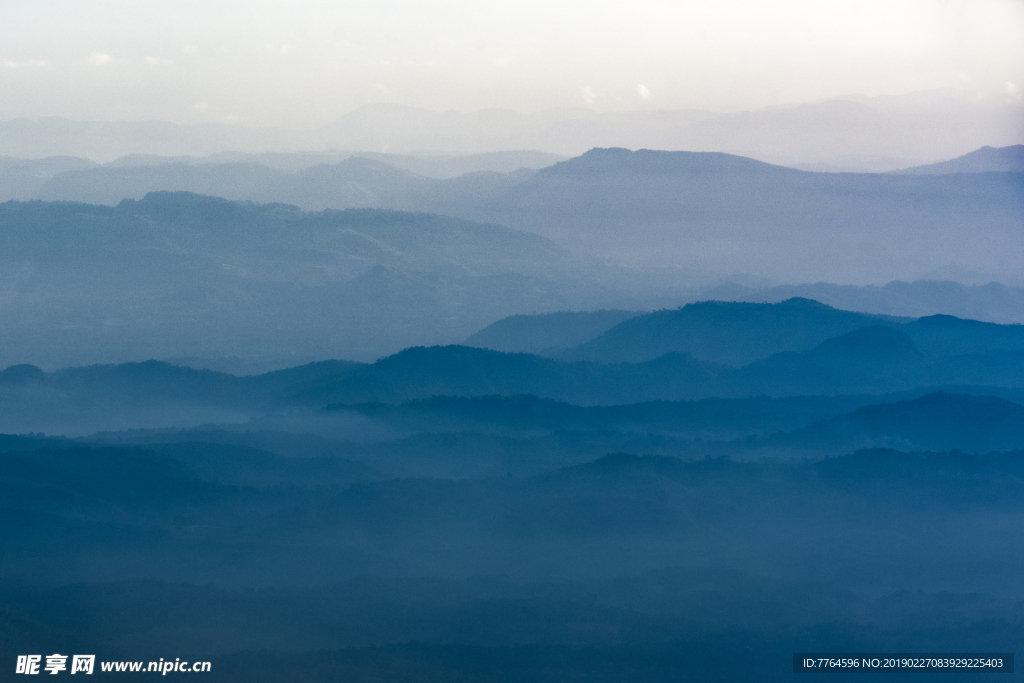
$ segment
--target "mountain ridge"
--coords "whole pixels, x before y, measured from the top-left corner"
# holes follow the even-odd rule
[[[898,174],[937,174],[960,173],[1015,172],[1024,172],[1024,145],[1019,144],[1005,147],[996,148],[987,145],[962,156],[938,163],[918,166],[891,172]]]

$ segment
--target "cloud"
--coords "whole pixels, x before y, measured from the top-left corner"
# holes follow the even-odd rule
[[[88,59],[89,63],[95,66],[103,66],[111,62],[112,58],[109,54],[97,52],[91,55]]]
[[[591,106],[595,104],[597,100],[597,96],[594,90],[591,86],[586,86],[581,89],[582,95],[584,100],[587,105]]]
[[[145,62],[150,65],[173,65],[174,61],[170,59],[160,58],[149,56],[145,57]]]
[[[650,90],[646,86],[642,84],[637,84],[637,92],[640,98],[645,101],[649,101],[652,96]]]

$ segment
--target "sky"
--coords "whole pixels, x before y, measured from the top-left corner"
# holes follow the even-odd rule
[[[80,120],[164,120],[182,123],[220,122],[302,129],[324,125],[363,105],[388,102],[440,111],[508,108],[523,112],[578,107],[607,111],[699,109],[728,112],[789,105],[849,95],[890,95],[952,87],[992,103],[1024,102],[1024,0],[716,0],[712,2],[632,0],[376,0],[372,2],[309,0],[5,0],[0,6],[0,118],[59,116]]]

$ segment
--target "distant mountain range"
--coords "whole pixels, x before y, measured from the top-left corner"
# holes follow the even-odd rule
[[[676,310],[659,311],[630,318],[559,356],[567,360],[583,360],[599,362],[645,362],[670,353],[684,353],[706,361],[738,366],[785,351],[806,351],[829,339],[869,325],[886,324],[876,317],[834,309],[810,300],[794,298],[775,305],[730,303],[712,301],[690,304]],[[1024,333],[1020,342],[1024,349]]]
[[[948,161],[908,168],[894,173],[917,174],[983,173],[992,172],[1024,172],[1024,145],[1015,145],[1007,147],[997,148],[986,146],[967,154]]]
[[[1019,227],[1023,213],[1024,173],[912,175],[808,173],[723,154],[600,149],[541,170],[483,205],[448,212],[530,230],[587,254],[634,266],[663,265],[706,279],[735,272],[791,281],[881,281],[913,279],[947,266],[998,273],[1000,279],[1020,280],[1022,269],[1010,260],[1020,257]],[[984,244],[962,228],[970,223],[987,236]]]
[[[540,355],[555,355],[589,341],[625,320],[642,314],[637,311],[603,310],[586,312],[563,312],[534,315],[517,315],[499,320],[467,338],[464,342],[466,346],[486,348],[499,351],[533,353]]]
[[[938,392],[907,401],[861,407],[853,411],[787,434],[775,435],[768,440],[777,444],[800,445],[809,450],[826,451],[840,454],[867,447],[884,447],[902,450],[941,451],[956,449],[980,453],[1024,448],[1024,406],[994,396],[966,396]]]
[[[805,298],[796,297],[774,304],[713,301],[696,302],[674,310],[662,310],[649,313],[609,311],[590,314],[557,314],[509,317],[466,339],[466,345],[513,352],[534,352],[562,359],[612,363],[649,361],[669,353],[686,353],[704,361],[739,366],[785,351],[807,351],[828,339],[868,326],[889,326],[909,334],[914,344],[930,355],[958,355],[1003,350],[1024,350],[1024,324],[1002,325],[941,315],[910,319],[840,310]],[[592,335],[584,341],[571,347],[583,334]]]
[[[204,157],[131,154],[101,165],[88,159],[76,157],[51,157],[40,159],[0,158],[0,200],[55,199],[114,205],[124,199],[141,199],[146,193],[154,191],[190,191],[233,199],[242,199],[265,202],[277,199],[309,208],[347,208],[376,206],[382,201],[373,194],[380,190],[381,180],[358,169],[377,168],[414,183],[413,177],[445,179],[472,173],[510,173],[523,169],[537,169],[565,160],[563,156],[538,152],[521,151],[485,153],[470,155],[426,155],[416,156],[362,152],[310,152],[253,154],[224,152]],[[347,181],[354,189],[347,194],[342,190],[303,188],[303,182],[317,182],[321,175],[337,178],[350,169]]]
[[[0,156],[22,157],[77,156],[105,162],[127,155],[204,156],[227,151],[250,153],[332,150],[406,154],[466,154],[529,149],[575,157],[594,146],[725,152],[813,170],[872,172],[888,171],[954,157],[984,145],[1001,146],[1023,143],[1020,105],[1009,103],[985,103],[954,90],[937,90],[892,97],[847,97],[796,106],[745,112],[723,113],[690,110],[599,113],[584,109],[547,110],[530,114],[494,109],[471,112],[436,112],[390,104],[368,105],[347,114],[317,130],[254,129],[227,125],[182,125],[153,121],[125,122],[81,122],[62,119],[14,120],[0,123]]]
[[[894,281],[882,286],[860,286],[825,283],[783,285],[761,289],[733,284],[712,287],[695,294],[695,299],[717,299],[721,300],[776,303],[795,297],[810,298],[840,309],[877,314],[910,317],[920,317],[938,314],[947,314],[963,318],[1008,324],[1013,323],[1024,323],[1024,289],[995,282],[984,282],[984,278],[980,278],[984,283],[970,285],[948,280],[925,280],[913,282]],[[977,273],[961,272],[960,276],[967,280],[979,278]]]
[[[51,367],[108,360],[232,356],[256,361],[263,369],[330,357],[370,360],[415,344],[456,341],[496,319],[525,310],[577,309],[598,306],[621,295],[594,278],[595,268],[547,240],[526,232],[431,215],[370,210],[306,213],[290,206],[241,203],[182,193],[158,193],[113,208],[67,203],[9,203],[0,205],[0,289],[6,293],[0,305],[0,320],[7,331],[3,353],[9,363],[28,362]]]
[[[884,319],[836,310],[815,302],[796,300],[774,305],[712,302],[629,318],[574,352],[592,356],[585,362],[456,346],[414,347],[370,364],[337,361],[317,363],[246,378],[154,362],[66,369],[47,374],[32,366],[18,365],[0,373],[0,393],[7,422],[0,431],[50,431],[45,425],[77,423],[85,434],[99,412],[108,425],[139,420],[148,425],[244,420],[267,411],[374,402],[393,404],[436,396],[513,396],[526,394],[581,405],[603,405],[723,397],[885,394],[942,386],[961,393],[1002,392],[1024,388],[1024,326],[1004,326],[941,316],[909,320]]]
[[[663,268],[692,287],[718,282],[733,273],[793,282],[835,281],[850,282],[928,279],[943,271],[969,273],[1009,283],[1024,282],[1017,229],[1023,216],[1024,174],[1013,172],[956,174],[841,174],[804,172],[727,154],[599,149],[545,168],[504,173],[483,171],[445,178],[430,178],[377,160],[353,157],[335,163],[309,166],[291,171],[248,161],[100,167],[67,170],[37,184],[33,198],[110,204],[158,190],[183,190],[240,200],[285,202],[310,210],[362,207],[435,213],[536,232],[578,253],[630,268]],[[32,165],[53,169],[75,165],[68,159]],[[27,170],[9,182],[13,191],[26,187]],[[987,236],[979,241],[960,228],[968,223]]]
[[[400,173],[375,177],[360,168],[383,168],[368,161],[431,179],[449,179],[472,173],[511,173],[525,169],[538,170],[566,160],[565,156],[533,151],[498,152],[463,155],[406,155],[351,151],[345,152],[242,153],[223,152],[203,157],[130,154],[101,165],[85,158],[62,156],[34,159],[0,157],[0,200],[56,199],[113,205],[127,198],[140,199],[150,191],[190,191],[233,199],[260,201],[279,200],[309,208],[345,208],[379,206],[392,202],[405,202],[400,185],[415,182],[414,178]],[[1017,172],[1024,170],[1024,145],[996,149],[987,146],[951,161],[892,172],[906,174]],[[322,176],[345,179],[352,189],[347,193],[338,188],[323,187],[310,191],[304,184],[323,184]],[[518,182],[526,175],[511,176],[505,184]],[[434,192],[446,186],[433,184]]]
[[[315,214],[282,205],[250,205],[184,193],[157,193],[113,207],[38,202],[0,204],[2,259],[0,318],[10,332],[4,351],[7,364],[28,362],[47,367],[163,358],[255,372],[333,356],[368,361],[412,345],[456,343],[507,315],[593,309],[641,310],[705,298],[772,301],[795,295],[818,295],[847,309],[915,316],[939,311],[1008,322],[1024,320],[1024,299],[1016,289],[994,285],[984,288],[922,284],[868,289],[809,284],[761,291],[739,287],[702,291],[691,284],[715,260],[741,269],[746,255],[795,279],[826,267],[835,278],[885,267],[886,260],[977,263],[1017,268],[1020,173],[920,176],[812,174],[727,155],[596,150],[583,157],[523,174],[474,173],[447,180],[427,178],[371,160],[351,159],[334,166],[311,167],[298,173],[338,172],[334,181],[301,183],[309,197],[321,191],[358,193],[377,186],[379,203],[464,210],[478,220],[364,209]],[[582,257],[529,231],[549,232],[565,243],[630,261],[629,249],[651,250],[667,239],[658,259],[693,248],[686,259],[705,259],[694,270],[648,271],[615,267]],[[601,315],[558,322],[563,331],[525,346],[514,340],[474,340],[470,344],[550,354],[555,347],[572,348],[604,331]],[[185,171],[206,173],[216,165],[106,168],[128,182]],[[251,182],[284,191],[273,179],[288,172],[249,166]],[[823,217],[846,237],[827,236],[813,218],[838,202],[850,211]],[[954,226],[967,219],[987,222],[988,240],[974,240]],[[916,248],[927,222],[930,237],[912,259],[894,247]],[[759,236],[774,225],[773,247],[757,247]],[[942,200],[915,209],[922,197],[937,193]],[[219,366],[215,358],[236,358]]]
[[[757,303],[781,303],[793,298],[814,300],[845,311],[855,311],[875,315],[912,318],[949,314],[959,318],[1004,324],[1024,324],[1024,290],[995,283],[979,286],[970,286],[955,282],[920,281],[916,282],[892,282],[882,287],[843,285],[825,283],[779,286],[761,290],[733,283],[687,293],[686,297],[695,302],[710,301],[729,301]],[[556,357],[572,348],[593,340],[624,320],[642,315],[645,311],[599,311],[584,313],[567,313],[512,316],[501,320],[466,338],[465,345],[510,352],[523,352]],[[664,310],[661,314],[669,317],[672,310]]]
[[[102,166],[80,158],[0,159],[0,189],[26,200],[0,203],[0,416],[0,655],[90,651],[106,662],[173,657],[212,662],[216,681],[633,681],[790,680],[789,652],[822,651],[1010,652],[1024,639],[1023,556],[1014,540],[1024,509],[1024,324],[1023,299],[1024,176],[1011,149],[983,149],[931,170],[910,168],[925,150],[1021,143],[1019,105],[990,106],[932,93],[902,98],[860,98],[754,113],[427,112],[388,106],[365,108],[311,135],[143,122],[124,126],[57,121],[0,123],[0,149],[92,149],[107,155],[132,144],[134,154]],[[601,147],[569,160],[544,152],[388,155],[380,150],[531,148],[559,151],[598,138],[629,147],[695,141],[718,151],[664,152]],[[315,137],[365,152],[265,152],[301,149]],[[785,151],[817,160],[800,170],[770,163]],[[906,173],[821,173],[837,163]]]
[[[817,642],[885,643],[887,649],[955,649],[968,636],[981,647],[995,637],[1001,651],[1019,640],[1020,605],[1010,588],[1022,565],[1007,544],[1008,520],[1018,519],[1024,492],[1024,329],[940,316],[908,320],[845,312],[803,299],[776,304],[712,302],[644,315],[617,310],[507,320],[486,332],[501,341],[525,330],[545,342],[613,323],[604,353],[687,347],[644,362],[579,362],[456,346],[411,348],[375,362],[326,361],[245,377],[157,362],[65,368],[51,373],[23,364],[0,371],[0,536],[0,649],[43,652],[48,641],[128,659],[141,647],[191,653],[246,680],[288,679],[288,656],[316,667],[318,681],[379,678],[383,656],[389,677],[442,681],[522,680],[674,680],[711,658],[748,662],[743,680],[789,680],[777,656]],[[146,251],[200,249],[216,255],[216,242],[244,228],[272,244],[282,221],[298,235],[366,240],[397,252],[424,238],[455,245],[454,259],[503,234],[448,219],[370,212],[310,214],[194,197],[154,196],[131,214],[65,204],[96,222],[89,258],[127,270],[130,260],[102,261],[117,242]],[[37,220],[26,225],[59,256],[68,243],[68,225]],[[543,242],[529,240],[504,254],[508,259],[544,257]],[[694,357],[693,352],[741,361],[770,354],[736,368]],[[487,664],[464,664],[487,646]],[[220,233],[210,234],[209,213],[220,215]],[[158,276],[161,258],[143,259]]]

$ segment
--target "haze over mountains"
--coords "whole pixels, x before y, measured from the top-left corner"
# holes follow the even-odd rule
[[[451,179],[468,174],[512,174],[508,177],[489,177],[492,193],[529,178],[524,169],[538,170],[566,160],[563,156],[535,151],[499,152],[464,155],[410,155],[334,151],[324,152],[260,153],[223,152],[203,157],[130,154],[101,165],[83,157],[59,156],[31,160],[0,156],[0,200],[57,199],[114,205],[123,199],[140,199],[150,191],[190,191],[233,199],[260,201],[276,199],[308,208],[352,208],[423,202],[422,198],[405,196],[427,187],[436,192],[452,184],[423,182],[424,178]],[[1024,167],[1020,145],[1001,148],[984,147],[956,159],[891,172],[898,174],[928,174],[1020,172]],[[486,191],[486,185],[462,190]]]
[[[483,209],[463,214],[528,229],[585,252],[626,263],[672,265],[693,273],[739,272],[794,281],[841,281],[851,284],[920,278],[923,274],[948,265],[999,273],[1002,278],[1020,278],[1020,269],[1008,256],[1018,250],[1023,175],[1017,173],[939,175],[819,174],[787,169],[729,155],[617,150],[597,150],[537,172]],[[962,229],[964,224],[982,222],[991,250]]]
[[[7,423],[0,431],[61,433],[62,422],[76,434],[115,428],[195,425],[211,421],[240,422],[273,411],[322,407],[330,404],[395,403],[441,396],[531,395],[582,406],[720,397],[890,394],[938,387],[966,393],[994,392],[1011,398],[1024,381],[1024,326],[989,324],[942,315],[916,319],[894,319],[837,310],[809,300],[795,299],[778,304],[705,302],[670,311],[634,315],[608,311],[596,317],[604,324],[627,317],[603,333],[594,325],[594,338],[573,348],[554,347],[555,358],[458,346],[414,347],[369,364],[340,361],[324,362],[248,377],[184,368],[158,362],[67,368],[49,374],[25,364],[0,372]],[[476,338],[516,341],[523,347],[542,347],[560,339],[555,328],[513,318],[505,327],[518,326],[517,334],[501,336],[502,326],[481,332]],[[569,315],[543,316],[564,325]]]
[[[153,362],[43,371],[23,365],[0,372],[1,431],[23,434],[0,436],[0,481],[10,492],[2,509],[0,649],[34,651],[54,639],[123,660],[172,647],[218,663],[226,679],[275,680],[296,668],[315,681],[386,673],[393,680],[557,680],[584,675],[593,680],[668,680],[683,670],[719,675],[724,661],[743,654],[742,678],[789,680],[778,652],[804,647],[1007,648],[1023,633],[1019,578],[1024,559],[1006,536],[1020,515],[1024,426],[1024,326],[1003,326],[940,316],[914,320],[881,318],[794,300],[778,304],[710,302],[647,315],[615,310],[577,316],[591,332],[608,323],[603,362],[574,362],[462,347],[412,348],[369,365],[333,360],[247,378]],[[541,347],[573,315],[513,319],[489,332]],[[643,347],[660,354],[669,342],[678,346],[653,362],[621,363]],[[725,355],[748,364],[732,369],[709,360]]]
[[[455,343],[506,315],[591,309],[650,310],[703,299],[776,301],[799,295],[866,312],[916,316],[944,313],[997,322],[1024,322],[1024,300],[1019,289],[995,283],[972,287],[948,283],[887,284],[883,287],[826,284],[753,287],[733,284],[763,277],[793,281],[884,282],[922,278],[1021,281],[1024,174],[1013,172],[906,175],[809,173],[724,154],[601,149],[536,171],[475,172],[433,179],[374,159],[351,157],[329,165],[320,157],[269,156],[277,168],[255,163],[154,163],[85,168],[75,159],[10,163],[13,173],[62,171],[41,186],[55,198],[98,199],[117,206],[9,202],[0,207],[8,266],[1,279],[8,296],[0,306],[12,329],[27,329],[14,322],[32,320],[32,335],[12,334],[6,351],[7,363],[30,362],[50,368],[94,362],[186,358],[203,366],[254,372],[324,358],[371,360],[415,344]],[[184,187],[238,198],[259,197],[316,208],[366,206],[374,208],[309,214],[285,205],[238,203],[186,193],[142,193],[154,187]],[[542,155],[505,154],[463,158],[463,168],[547,161]],[[403,159],[409,165],[432,165],[437,175],[456,167],[457,158]],[[518,349],[540,352],[579,341]],[[120,202],[125,193],[143,198]]]
[[[28,158],[76,156],[104,162],[134,153],[170,156],[205,156],[229,150],[250,153],[337,149],[365,152],[466,154],[528,149],[574,157],[596,146],[726,152],[814,170],[849,171],[886,171],[953,158],[985,145],[1002,146],[1024,143],[1019,103],[982,103],[956,91],[936,90],[895,97],[849,97],[790,107],[724,114],[704,111],[596,112],[589,110],[551,110],[528,114],[496,109],[473,112],[434,112],[391,104],[370,105],[353,111],[327,127],[305,132],[217,125],[186,126],[150,121],[118,123],[77,122],[59,119],[17,120],[0,123],[0,156]]]
[[[1001,148],[994,148],[989,145],[957,158],[929,165],[917,166],[900,171],[896,173],[925,174],[1007,172],[1024,172],[1024,145],[1015,145]]]
[[[534,353],[565,359],[605,362],[642,362],[672,352],[689,353],[700,359],[737,366],[783,351],[808,350],[822,341],[868,326],[889,326],[909,333],[914,343],[925,347],[930,352],[953,354],[1017,348],[1021,324],[1001,325],[943,315],[924,316],[918,319],[839,310],[810,299],[795,297],[775,304],[703,301],[675,309],[645,313],[634,311],[606,311],[515,316],[500,320],[466,339],[466,345],[503,351]],[[918,283],[921,288],[942,283]]]
[[[1024,519],[1024,200],[1019,108],[928,93],[891,99],[850,99],[749,113],[427,112],[388,105],[364,108],[315,133],[159,124],[90,124],[53,120],[0,123],[0,153],[42,158],[0,158],[0,233],[0,526],[0,661],[28,652],[96,652],[100,660],[212,659],[215,680],[444,682],[790,680],[793,651],[1012,651],[1024,636],[1024,550],[1013,540]]]
[[[415,344],[454,343],[507,315],[575,310],[661,308],[706,297],[777,301],[783,294],[824,294],[860,310],[915,315],[949,312],[1003,322],[1024,321],[1020,290],[993,285],[983,288],[933,284],[853,290],[824,285],[760,292],[750,289],[700,290],[698,275],[688,270],[653,272],[617,267],[578,255],[530,231],[437,216],[365,209],[308,214],[290,206],[240,203],[183,193],[155,193],[111,207],[61,203],[8,203],[0,206],[5,262],[1,313],[8,322],[7,364],[29,362],[50,368],[94,362],[191,358],[202,365],[227,356],[251,360],[256,371],[330,357],[368,361]],[[608,176],[584,162],[580,181],[572,164],[531,185],[521,184],[494,203],[526,225],[524,204],[551,212],[549,225],[562,231],[576,219],[551,209],[551,201],[531,196],[561,186],[584,188],[597,203],[600,192],[588,189],[596,173],[606,183],[621,183],[622,170],[613,163]],[[973,258],[997,251],[1006,262],[1021,247],[1015,236],[1014,174],[1002,174],[995,180],[995,197],[981,215],[990,220],[990,238]],[[699,175],[727,193],[751,192],[750,184],[776,173],[775,169],[740,157],[710,157],[711,170]],[[611,152],[610,157],[640,164],[644,180],[676,186],[678,163],[691,164],[705,157]],[[993,199],[991,175],[921,176],[922,182],[943,181],[929,191],[976,192],[975,200],[959,210],[981,212],[982,199]],[[827,207],[829,188],[803,172],[780,169],[783,179],[797,173],[798,190]],[[891,258],[895,237],[874,224],[856,226],[887,242],[859,256],[874,261]],[[969,248],[952,236],[929,247],[969,266]],[[604,230],[611,231],[630,219],[626,199],[617,216],[606,210]],[[732,218],[707,199],[705,228]],[[913,206],[918,188],[888,201]],[[753,175],[722,170],[722,163],[755,169]],[[690,224],[691,237],[675,237],[681,246],[701,238]],[[949,209],[942,217],[952,232],[957,213]],[[783,254],[792,247],[778,233],[774,242]],[[567,212],[573,204],[569,190],[558,200]],[[932,225],[934,241],[937,210],[923,214]],[[580,208],[578,215],[596,217],[600,209]],[[960,183],[963,178],[991,179],[989,183]],[[662,159],[669,162],[666,176],[658,176]],[[909,217],[898,210],[889,212],[890,220]],[[737,253],[723,252],[721,256],[738,262]],[[840,239],[823,239],[835,251]],[[424,201],[441,200],[425,190]],[[854,197],[857,187],[839,186]],[[456,182],[418,178],[421,183]],[[808,234],[797,230],[789,240]]]
[[[256,164],[176,164],[136,167],[116,166],[65,172],[50,179],[35,194],[41,198],[115,204],[124,198],[140,198],[153,189],[181,189],[230,198],[291,203],[307,209],[367,207],[438,213],[535,232],[579,253],[631,268],[668,268],[682,271],[688,285],[711,284],[726,272],[793,282],[838,281],[847,284],[880,284],[894,279],[921,280],[941,271],[974,273],[1015,285],[1024,278],[1019,236],[1023,174],[1012,172],[993,174],[831,174],[802,172],[725,154],[594,149],[582,156],[536,171],[470,173],[448,179],[428,178],[374,160],[351,158],[336,164],[311,166],[292,173]],[[979,241],[961,227],[968,223],[987,234]]]
[[[458,340],[495,319],[524,310],[578,308],[598,305],[624,295],[600,283],[601,271],[538,235],[438,216],[368,210],[308,214],[284,205],[255,205],[187,194],[155,193],[138,202],[125,202],[114,208],[64,203],[8,203],[0,206],[5,273],[3,314],[10,333],[4,351],[10,363],[27,361],[51,367],[110,360],[180,357],[248,357],[275,367],[331,357],[371,359],[416,343]]]

